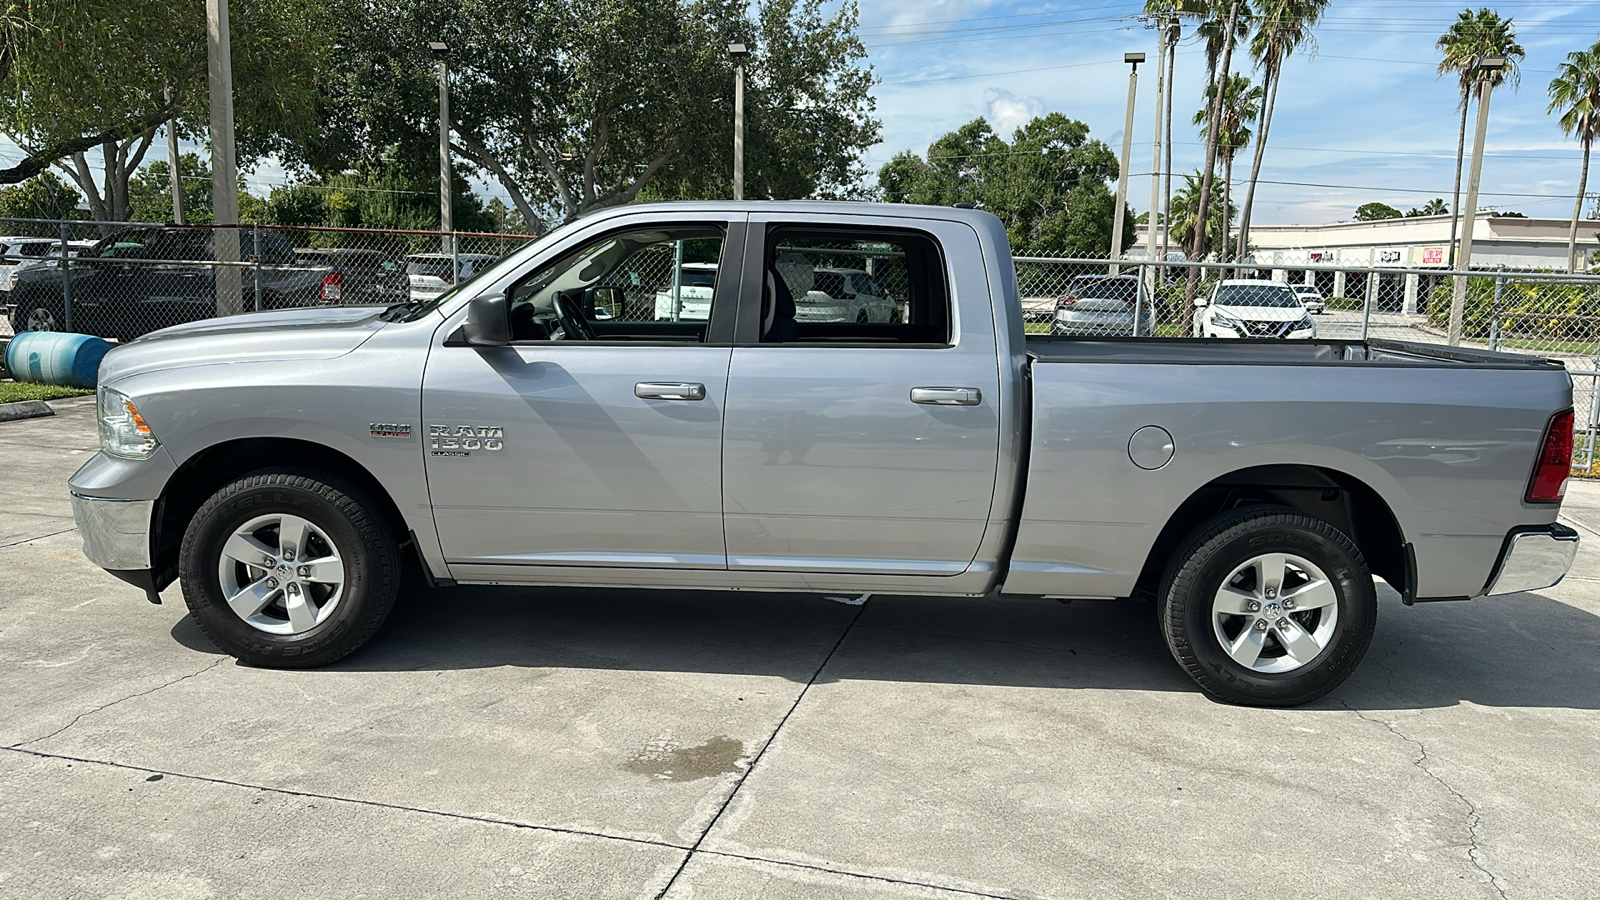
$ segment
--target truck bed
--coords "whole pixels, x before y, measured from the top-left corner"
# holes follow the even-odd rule
[[[1029,335],[1025,346],[1032,359],[1041,362],[1095,363],[1100,362],[1176,364],[1291,365],[1321,365],[1347,363],[1369,365],[1415,367],[1462,366],[1503,369],[1561,369],[1560,362],[1481,349],[1376,339],[1362,341],[1244,340],[1177,338],[1095,338],[1038,336]]]

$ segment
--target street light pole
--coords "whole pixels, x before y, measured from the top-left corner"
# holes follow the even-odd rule
[[[214,224],[225,227],[213,231],[213,254],[219,265],[214,267],[215,289],[219,315],[242,313],[241,274],[237,264],[240,254],[240,242],[237,238],[238,212],[238,182],[235,144],[228,0],[206,0],[208,68],[213,189],[212,203]]]
[[[744,200],[744,61],[748,56],[748,49],[744,43],[728,43],[728,54],[735,64],[734,129],[733,188],[733,200]]]
[[[448,45],[441,41],[432,41],[426,46],[438,61],[439,89],[439,123],[440,223],[442,238],[441,250],[445,253],[453,253],[453,230],[451,169],[449,139],[450,123],[448,78]]]
[[[1131,66],[1120,165],[1113,229],[1110,248],[1111,269],[1109,274],[1118,275],[1119,268],[1116,264],[1122,253],[1122,235],[1131,149],[1137,78],[1137,66],[1146,59],[1145,53],[1126,53],[1124,59]]]
[[[1485,57],[1479,59],[1474,67],[1477,76],[1478,114],[1467,196],[1461,234],[1461,249],[1455,267],[1461,271],[1470,271],[1473,235],[1479,191],[1493,75],[1504,69],[1507,63],[1505,57]],[[1451,346],[1459,345],[1463,335],[1464,307],[1468,276],[1454,276],[1448,332],[1448,341]]]
[[[1162,102],[1166,86],[1166,23],[1163,19],[1158,25],[1158,69],[1155,96],[1155,124],[1152,144],[1153,150],[1146,248],[1147,259],[1153,262],[1157,260],[1157,246],[1156,229],[1158,225],[1160,204],[1161,160],[1163,107]],[[1159,267],[1151,267],[1152,296],[1155,279],[1160,273]]]

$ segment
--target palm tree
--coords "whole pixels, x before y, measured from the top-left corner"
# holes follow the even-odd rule
[[[1254,155],[1247,191],[1241,214],[1239,244],[1240,248],[1247,248],[1255,193],[1276,101],[1282,64],[1302,44],[1314,51],[1316,45],[1310,31],[1329,4],[1330,0],[1261,0],[1257,18],[1257,29],[1251,44],[1251,53],[1262,73],[1262,88],[1265,92],[1265,102],[1260,106]]]
[[[1224,175],[1222,193],[1223,209],[1231,209],[1231,188],[1233,164],[1237,152],[1249,144],[1253,134],[1248,123],[1259,114],[1264,94],[1260,86],[1252,85],[1247,75],[1230,75],[1223,93],[1218,135],[1218,152],[1223,164]],[[1206,106],[1194,114],[1193,123],[1201,126],[1203,136],[1207,136],[1209,110],[1217,87],[1213,84],[1206,89]],[[1232,216],[1224,217],[1221,235],[1221,259],[1229,260],[1229,242]],[[1241,233],[1240,252],[1246,248]]]
[[[1565,110],[1557,122],[1565,133],[1579,139],[1583,153],[1576,201],[1570,226],[1567,254],[1570,272],[1575,272],[1579,265],[1576,243],[1578,225],[1587,184],[1591,149],[1594,142],[1600,135],[1600,39],[1592,47],[1570,53],[1549,85],[1548,92],[1551,99],[1546,112],[1552,113],[1559,109]]]
[[[1213,84],[1225,84],[1229,76],[1233,51],[1239,37],[1238,31],[1241,21],[1250,14],[1245,0],[1212,0],[1212,11],[1219,13],[1226,6],[1226,17],[1213,16],[1210,22],[1202,24],[1200,32],[1204,35],[1208,26],[1219,24],[1220,55],[1215,65]],[[1208,246],[1206,233],[1208,221],[1207,210],[1214,181],[1220,130],[1219,122],[1224,91],[1213,94],[1208,125],[1208,132],[1196,231],[1196,247],[1198,255],[1204,256]],[[1192,291],[1198,273],[1195,269],[1190,269],[1189,285]]]
[[[1173,238],[1188,255],[1195,251],[1194,243],[1203,176],[1197,169],[1194,174],[1182,176],[1184,184],[1173,196],[1171,209]],[[1231,222],[1233,210],[1228,208],[1223,202],[1218,185],[1213,185],[1212,196],[1208,205],[1208,217],[1213,228],[1219,230],[1226,228],[1226,223]]]
[[[1501,56],[1507,60],[1507,67],[1488,76],[1490,87],[1496,87],[1509,80],[1515,88],[1520,80],[1519,62],[1525,55],[1523,47],[1516,42],[1516,33],[1512,18],[1502,19],[1491,9],[1483,6],[1477,10],[1465,9],[1458,14],[1458,18],[1436,42],[1436,47],[1443,55],[1437,69],[1439,77],[1451,72],[1458,74],[1461,113],[1455,174],[1450,243],[1450,264],[1454,265],[1456,236],[1460,217],[1460,191],[1469,103],[1474,85],[1479,84],[1480,101],[1483,88],[1476,69],[1476,62],[1482,57]]]
[[[1145,0],[1144,14],[1157,22],[1163,33],[1166,58],[1167,87],[1164,98],[1163,129],[1163,160],[1161,168],[1162,188],[1162,210],[1159,221],[1163,224],[1161,258],[1165,260],[1172,235],[1170,226],[1172,205],[1172,123],[1177,45],[1182,35],[1182,19],[1203,18],[1211,0]]]

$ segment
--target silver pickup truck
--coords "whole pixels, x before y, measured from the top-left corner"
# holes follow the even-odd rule
[[[1556,522],[1572,449],[1571,381],[1559,364],[1493,353],[1389,342],[1027,338],[1005,228],[987,212],[951,208],[825,203],[696,203],[621,207],[572,222],[436,298],[386,308],[289,310],[205,321],[156,332],[111,351],[100,370],[100,451],[70,481],[87,557],[156,600],[176,578],[197,624],[226,651],[253,665],[308,668],[337,660],[374,635],[393,605],[407,554],[435,586],[463,584],[661,587],[761,591],[1154,600],[1171,653],[1209,695],[1229,702],[1283,706],[1315,699],[1350,675],[1374,635],[1377,575],[1410,603],[1542,589],[1562,579],[1576,551],[1578,534]],[[684,260],[716,263],[708,316],[678,321],[596,315],[595,309],[626,309],[625,285],[652,284]],[[887,318],[797,316],[823,269],[867,272],[895,304]]]

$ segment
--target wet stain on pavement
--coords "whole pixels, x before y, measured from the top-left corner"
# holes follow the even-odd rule
[[[745,768],[743,742],[724,736],[717,736],[697,746],[682,747],[672,740],[652,741],[624,765],[623,769],[632,773],[667,781],[684,782],[738,772]]]

